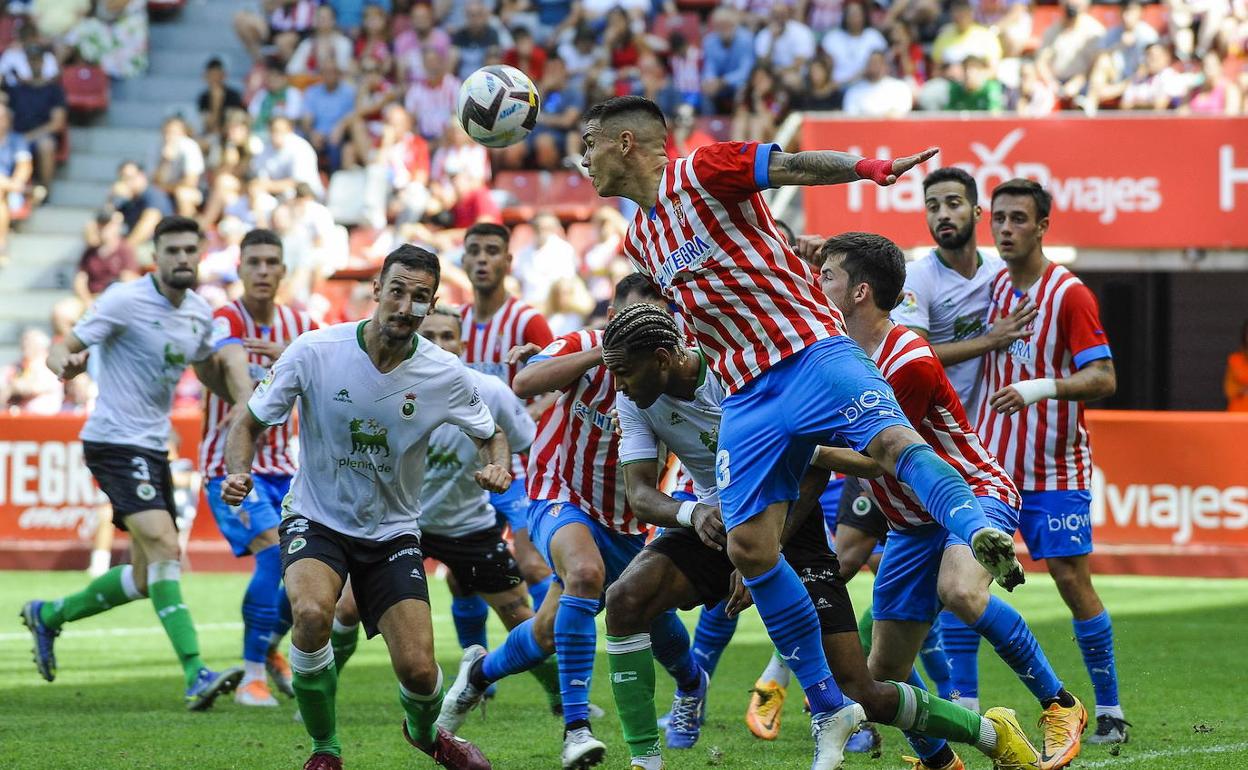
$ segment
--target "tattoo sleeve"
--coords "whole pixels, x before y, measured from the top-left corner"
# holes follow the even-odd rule
[[[845,183],[855,181],[859,178],[855,170],[856,163],[861,160],[860,156],[829,150],[790,153],[774,152],[770,158],[769,173],[772,186],[797,185],[825,185]]]

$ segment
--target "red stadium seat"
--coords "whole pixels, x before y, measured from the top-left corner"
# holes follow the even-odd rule
[[[185,4],[185,0],[147,0],[147,6],[150,13],[158,15],[168,14],[180,10]]]
[[[5,15],[0,17],[0,50],[6,48],[15,40],[19,24],[19,18],[13,16]]]
[[[87,64],[79,64],[66,67],[62,76],[62,84],[69,109],[77,113],[95,114],[107,111],[110,103],[110,85],[108,77],[99,66]]]
[[[720,0],[677,0],[676,5],[679,10],[684,11],[691,11],[708,13],[720,4]]]

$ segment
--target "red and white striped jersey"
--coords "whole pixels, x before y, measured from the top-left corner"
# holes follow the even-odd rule
[[[892,388],[899,403],[913,427],[940,457],[961,473],[977,497],[993,497],[1016,509],[1021,506],[1021,499],[1014,485],[998,462],[987,451],[970,425],[959,397],[930,345],[920,336],[903,325],[895,325],[871,356]],[[909,487],[888,474],[868,481],[868,489],[894,529],[905,529],[935,521]]]
[[[1028,296],[1039,310],[1031,326],[1032,336],[986,355],[977,428],[979,435],[1022,491],[1084,490],[1090,487],[1092,464],[1083,403],[1054,399],[1045,399],[1010,415],[999,414],[989,406],[989,397],[1000,389],[1025,379],[1069,377],[1091,362],[1112,357],[1094,294],[1073,274],[1062,266],[1050,264],[1033,286],[1023,293],[1015,288],[1006,269],[994,278],[987,326],[1012,312]]]
[[[509,297],[487,322],[478,323],[475,319],[473,306],[469,303],[461,308],[462,320],[461,336],[464,346],[461,358],[470,368],[501,378],[509,387],[520,366],[506,363],[507,353],[517,345],[532,343],[544,348],[552,342],[553,335],[544,316],[531,306],[513,297]]]
[[[775,144],[724,142],[700,147],[687,157],[669,160],[661,179],[657,204],[650,212],[638,211],[623,244],[623,251],[641,271],[651,277],[690,322],[713,371],[721,378],[728,394],[736,392],[773,365],[817,341],[844,333],[839,313],[824,296],[809,265],[795,255],[778,229],[759,191],[770,187],[768,163]]]
[[[531,499],[569,502],[579,507],[605,526],[626,534],[646,534],[649,527],[636,519],[628,505],[622,475],[618,470],[619,436],[616,430],[614,377],[605,366],[598,364],[560,392],[555,404],[542,416],[529,456],[527,492]],[[557,338],[529,363],[591,349],[601,344],[603,332],[586,330],[571,333]]]
[[[274,307],[273,326],[261,327],[248,313],[241,300],[235,300],[216,310],[213,318],[212,341],[214,351],[228,344],[240,344],[244,338],[262,338],[287,345],[304,332],[317,328],[317,324],[306,313],[278,304]],[[207,478],[226,475],[225,446],[229,426],[226,418],[232,406],[208,390],[207,394],[204,436],[201,445],[200,467]],[[266,431],[258,440],[252,472],[258,474],[293,475],[298,467],[297,458],[292,442],[296,432],[295,421],[288,421]],[[258,382],[266,377],[272,359],[252,352],[248,357],[251,380]]]

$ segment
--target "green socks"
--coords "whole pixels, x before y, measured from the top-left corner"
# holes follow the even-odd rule
[[[437,684],[431,694],[420,694],[412,692],[399,683],[399,698],[406,716],[408,736],[421,746],[430,747],[436,738],[436,722],[443,703],[443,684],[442,673],[439,668]]]
[[[873,606],[869,604],[859,617],[858,624],[858,630],[860,641],[864,651],[864,655],[869,656],[872,645],[873,621]]]
[[[341,745],[336,734],[336,712],[335,703],[337,684],[337,669],[334,662],[334,650],[328,643],[321,650],[310,653],[300,650],[292,644],[290,650],[290,662],[293,674],[293,687],[305,729],[313,741],[313,752],[341,756]]]
[[[653,756],[661,752],[654,704],[655,692],[655,674],[650,635],[643,633],[624,637],[606,636],[608,660],[614,698],[624,737],[633,757]]]
[[[143,597],[134,584],[132,566],[120,565],[93,580],[82,590],[54,602],[44,602],[40,612],[42,623],[56,631],[66,623],[95,615]]]
[[[898,689],[899,699],[898,713],[890,724],[904,730],[914,730],[928,737],[941,738],[960,743],[975,745],[979,742],[983,721],[980,715],[950,702],[939,699],[926,690],[922,690],[905,683],[890,681]]]
[[[183,600],[180,588],[180,562],[171,560],[148,565],[148,594],[178,658],[183,667],[188,689],[193,684],[204,665],[200,656],[197,634],[190,612]]]
[[[339,674],[357,648],[359,636],[359,624],[343,625],[335,618],[332,626],[330,642],[333,652],[333,659]]]
[[[531,675],[537,680],[542,687],[548,699],[549,706],[553,709],[561,705],[561,693],[559,684],[557,662],[555,657],[551,656],[530,670]]]

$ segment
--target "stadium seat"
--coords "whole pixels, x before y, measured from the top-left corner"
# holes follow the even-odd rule
[[[5,49],[15,40],[18,26],[18,17],[8,15],[4,15],[0,17],[0,50]]]
[[[680,31],[691,45],[697,46],[702,38],[702,23],[699,15],[690,11],[677,14],[663,14],[656,16],[651,33],[659,38],[668,39],[673,32]]]
[[[600,201],[589,179],[576,171],[551,172],[546,195],[541,199],[550,202],[548,206],[564,223],[588,220]]]
[[[185,0],[147,0],[147,5],[149,12],[160,14],[161,13],[166,13],[178,10],[185,5]]]
[[[521,223],[516,225],[512,228],[509,246],[512,254],[517,254],[526,248],[532,245],[536,240],[536,234],[534,229],[529,223]]]
[[[99,66],[88,64],[77,64],[66,67],[62,76],[62,85],[65,92],[67,106],[73,112],[91,115],[107,111],[110,103],[110,85],[108,77]]]

